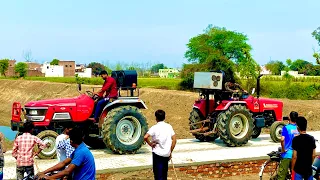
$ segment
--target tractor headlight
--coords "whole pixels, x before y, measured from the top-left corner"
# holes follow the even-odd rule
[[[30,110],[29,113],[31,115],[37,115],[38,113],[38,111],[36,110]]]

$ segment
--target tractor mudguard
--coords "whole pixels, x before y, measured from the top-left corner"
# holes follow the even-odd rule
[[[216,109],[216,111],[224,111],[228,109],[231,105],[238,104],[242,104],[246,105],[246,102],[244,101],[222,101],[222,103],[220,103]]]
[[[123,98],[119,97],[119,98],[110,103],[109,103],[104,107],[103,111],[105,111],[107,109],[111,109],[115,107],[120,106],[131,105],[136,107],[140,109],[148,109],[144,102],[141,99],[137,98],[131,98],[125,97]]]

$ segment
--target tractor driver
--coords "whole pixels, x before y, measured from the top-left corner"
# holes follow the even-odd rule
[[[225,87],[226,91],[233,92],[231,93],[235,93],[239,92],[239,90],[243,92],[243,93],[247,93],[247,91],[242,88],[238,83],[237,84],[233,78],[232,80],[229,80],[231,81],[225,83]]]
[[[114,101],[118,96],[117,84],[115,79],[109,76],[108,75],[107,71],[104,70],[100,72],[100,75],[105,82],[104,82],[103,86],[100,91],[96,92],[95,95],[97,95],[101,98],[98,102],[96,106],[94,116],[94,120],[97,122],[99,122],[99,118],[101,113],[102,113],[103,108],[109,103]],[[105,94],[104,98],[103,99],[104,92]]]
[[[240,98],[238,93],[239,93],[240,90],[242,93],[241,98],[243,98],[243,95],[248,93],[247,92],[247,91],[242,88],[238,83],[236,83],[234,79],[231,79],[231,80],[225,83],[225,90],[231,93],[229,96],[230,99],[236,99],[236,100]]]

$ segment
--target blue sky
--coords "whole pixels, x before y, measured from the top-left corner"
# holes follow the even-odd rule
[[[0,1],[0,58],[11,58],[20,61],[24,60],[22,55],[23,51],[31,50],[33,58],[39,62],[50,61],[54,58],[65,60],[75,60],[80,63],[88,63],[95,61],[113,64],[117,62],[133,63],[160,62],[172,67],[176,67],[188,61],[183,57],[189,39],[203,32],[207,25],[211,24],[244,33],[249,36],[249,42],[253,48],[252,55],[259,64],[266,64],[270,59],[284,61],[288,58],[295,59],[300,58],[314,62],[312,48],[319,48],[311,35],[312,31],[320,25],[318,10],[320,6],[320,0],[270,0],[266,1],[256,0],[246,0],[242,1],[236,0],[164,0],[155,2],[145,0],[126,1],[88,0],[53,0],[49,1],[37,0],[20,1],[16,0]]]

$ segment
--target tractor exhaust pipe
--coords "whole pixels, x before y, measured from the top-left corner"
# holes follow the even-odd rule
[[[264,74],[260,74],[257,79],[257,98],[261,97],[260,96],[260,79],[263,75]]]

